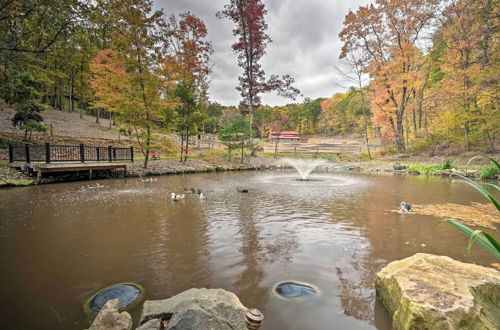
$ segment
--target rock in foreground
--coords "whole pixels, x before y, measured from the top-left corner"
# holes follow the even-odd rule
[[[132,319],[129,313],[125,312],[119,312],[118,307],[119,299],[113,299],[107,301],[95,318],[88,330],[100,330],[104,329],[109,330],[130,330],[132,326]]]
[[[155,329],[160,329],[160,323],[162,318],[170,318],[167,329],[181,329],[186,330],[195,329],[205,330],[214,329],[212,330],[246,329],[246,324],[244,318],[246,309],[241,303],[236,295],[222,289],[191,289],[165,300],[145,301],[144,303],[141,320],[141,325],[137,330]]]
[[[377,295],[392,317],[394,329],[500,329],[500,272],[493,269],[460,262],[447,257],[421,253],[412,256],[402,260],[392,262],[385,267],[377,274],[376,285]]]

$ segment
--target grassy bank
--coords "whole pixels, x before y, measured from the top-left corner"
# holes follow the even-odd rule
[[[230,159],[227,151],[219,149],[209,149],[199,153],[195,151],[186,162],[180,162],[179,156],[174,153],[162,153],[159,160],[150,160],[147,168],[143,167],[144,157],[140,154],[136,154],[135,161],[128,166],[127,177],[142,177],[162,175],[224,171],[251,170],[263,170],[287,167],[280,163],[279,159],[284,158],[317,159],[326,159],[329,163],[324,170],[331,171],[339,171],[354,170],[364,172],[391,172],[401,174],[449,176],[455,173],[484,179],[499,179],[499,174],[497,168],[483,160],[468,165],[469,155],[452,159],[447,158],[425,159],[418,157],[406,157],[402,159],[394,156],[370,160],[364,160],[360,157],[355,157],[341,153],[333,154],[306,154],[280,153],[276,160],[273,153],[259,153],[257,157],[251,157],[248,153],[244,154],[243,162],[241,162],[240,154],[233,152]],[[43,178],[39,181],[16,170],[9,168],[7,162],[1,162],[0,167],[0,187],[13,186],[24,186],[28,185],[88,179],[87,173],[83,173],[76,177],[71,175],[58,176]],[[121,172],[104,172],[93,177],[96,179],[124,177]]]

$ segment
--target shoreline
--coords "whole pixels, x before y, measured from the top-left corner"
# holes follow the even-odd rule
[[[142,166],[142,162],[131,163],[125,175],[120,171],[104,171],[95,175],[93,180],[160,176],[199,173],[241,171],[276,170],[294,168],[288,164],[284,164],[278,159],[266,157],[250,157],[243,163],[221,159],[188,159],[185,164],[176,159],[151,161],[146,170]],[[385,161],[376,160],[372,161],[344,161],[336,162],[330,161],[326,164],[318,166],[322,172],[336,172],[385,173],[391,173],[395,175],[423,175],[444,177],[456,174],[478,179],[479,173],[477,166],[467,169],[459,168],[444,169],[423,173],[412,169],[415,165],[410,162],[383,160]],[[87,174],[66,174],[38,179],[25,175],[18,171],[13,169],[2,167],[2,174],[7,178],[0,181],[0,188],[29,186],[33,185],[80,181],[90,181]],[[404,163],[405,169],[396,169],[395,164]],[[432,162],[418,163],[432,166],[440,165]],[[479,179],[485,181],[498,181],[499,177],[490,179]]]

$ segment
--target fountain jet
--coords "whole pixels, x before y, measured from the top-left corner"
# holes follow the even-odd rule
[[[300,159],[284,158],[283,161],[288,164],[294,167],[298,173],[301,181],[307,181],[308,179],[307,178],[312,171],[319,165],[326,163],[327,161],[323,159]]]

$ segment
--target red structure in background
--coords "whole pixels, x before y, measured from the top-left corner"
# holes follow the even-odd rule
[[[291,141],[289,142],[295,141],[303,143],[307,143],[308,142],[308,138],[304,138],[300,137],[298,132],[294,131],[271,131],[268,136],[268,139],[272,141],[280,140],[281,141]]]

